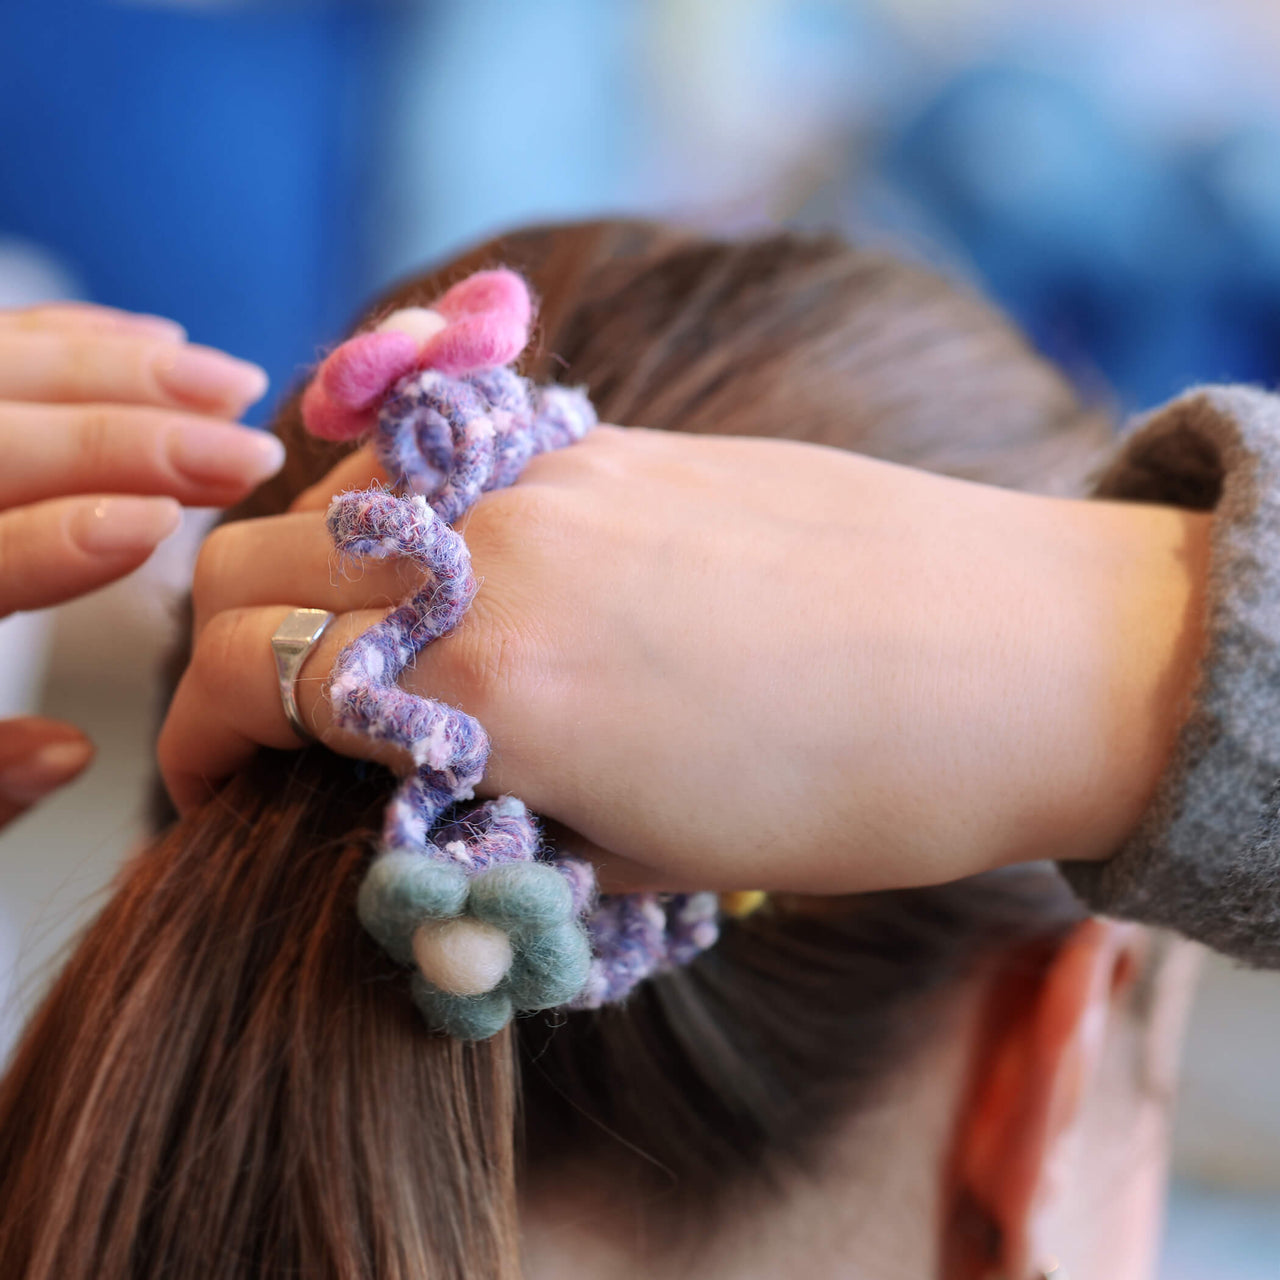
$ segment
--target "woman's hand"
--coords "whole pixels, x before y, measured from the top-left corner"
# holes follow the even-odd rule
[[[187,344],[181,327],[169,321],[79,303],[0,312],[0,579],[0,616],[59,603],[97,588],[136,569],[178,525],[179,505],[218,506],[237,500],[281,465],[283,454],[274,438],[230,423],[265,392],[266,378],[259,368],[210,349]],[[92,747],[74,727],[37,718],[0,722],[0,825],[78,773],[90,759]]]
[[[1022,859],[1106,857],[1138,818],[1169,752],[1196,668],[1208,517],[1157,507],[1036,497],[956,480],[806,444],[601,428],[579,446],[534,460],[516,487],[484,497],[462,523],[481,588],[462,626],[421,653],[407,686],[475,714],[495,744],[484,793],[512,792],[593,846],[607,884],[841,892],[936,882]],[[304,719],[335,750],[368,752],[330,729],[323,685],[338,649],[416,587],[415,572],[402,564],[340,574],[321,517],[332,492],[371,480],[369,458],[357,454],[286,516],[228,526],[210,536],[196,574],[196,648],[160,739],[161,768],[180,807],[196,805],[258,745],[298,745],[281,712],[268,639],[290,607],[313,606],[340,614],[310,659],[298,689]]]

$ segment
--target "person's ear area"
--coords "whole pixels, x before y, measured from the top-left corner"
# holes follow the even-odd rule
[[[1045,1239],[1042,1223],[1067,1183],[1084,1099],[1103,1059],[1110,1025],[1123,1008],[1146,951],[1146,931],[1137,926],[1090,918],[1075,927],[1043,968],[1018,967],[996,980],[989,1015],[979,1039],[971,1092],[959,1122],[954,1160],[957,1196],[979,1208],[998,1238],[1000,1272],[1015,1277],[1035,1274],[1034,1268],[1064,1243]]]

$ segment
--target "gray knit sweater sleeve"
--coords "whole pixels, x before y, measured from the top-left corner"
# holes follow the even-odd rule
[[[1109,862],[1065,864],[1062,872],[1094,911],[1172,927],[1250,965],[1280,969],[1280,398],[1249,387],[1198,388],[1135,424],[1120,438],[1115,455],[1092,486],[1092,496],[1158,502],[1214,512],[1206,620],[1207,645],[1190,711],[1179,732],[1174,752],[1142,821]]]

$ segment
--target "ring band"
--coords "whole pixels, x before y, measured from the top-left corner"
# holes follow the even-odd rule
[[[286,716],[292,728],[305,741],[312,741],[314,737],[302,721],[296,699],[295,686],[305,661],[335,616],[325,610],[305,608],[293,610],[281,623],[271,638],[271,647],[274,655],[282,704]]]

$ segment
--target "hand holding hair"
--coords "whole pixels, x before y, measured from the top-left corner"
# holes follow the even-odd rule
[[[477,717],[494,744],[478,796],[512,793],[592,846],[605,886],[841,892],[934,883],[1023,859],[1105,859],[1137,820],[1172,746],[1196,667],[1209,516],[1158,506],[1040,497],[959,481],[815,445],[599,427],[581,445],[533,459],[516,486],[484,495],[461,521],[480,589],[460,626],[421,653],[402,684]],[[259,746],[295,747],[265,657],[269,635],[293,605],[328,609],[339,615],[308,663],[298,690],[304,721],[333,749],[397,762],[402,753],[353,739],[335,726],[323,690],[337,652],[422,581],[409,562],[369,565],[356,577],[341,573],[321,513],[334,492],[377,479],[376,463],[362,450],[289,515],[231,525],[210,536],[196,572],[196,648],[161,737],[161,767],[180,807],[195,805]]]
[[[0,593],[0,616],[53,605],[87,593],[136,569],[178,525],[179,505],[220,506],[236,501],[280,466],[284,456],[277,440],[229,422],[263,394],[266,383],[261,369],[216,351],[187,344],[183,329],[172,321],[81,304],[55,304],[22,310],[0,310]],[[75,726],[34,718],[0,722],[0,826],[78,774],[88,764],[93,747]]]

